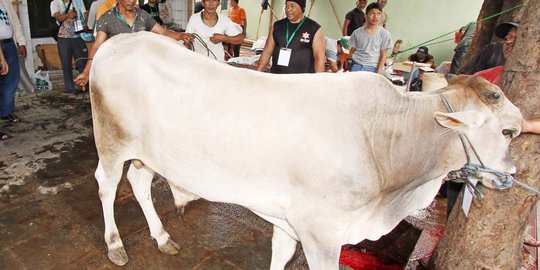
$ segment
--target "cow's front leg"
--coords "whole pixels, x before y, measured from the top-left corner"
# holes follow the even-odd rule
[[[99,186],[99,196],[102,203],[105,227],[104,237],[108,248],[108,258],[114,263],[119,266],[125,265],[129,259],[126,252],[118,231],[115,221],[114,214],[114,204],[117,186],[121,178],[123,167],[122,161],[112,165],[104,165],[100,159],[96,171],[95,176]]]
[[[272,241],[272,256],[270,270],[280,270],[284,269],[287,262],[291,259],[294,254],[296,249],[297,241],[290,236],[284,231],[278,227],[274,225]]]
[[[297,234],[302,245],[310,270],[326,270],[339,269],[339,258],[341,250],[341,244],[338,236],[339,226],[335,226],[337,219],[331,215],[323,215],[320,207],[311,211],[304,204],[301,209],[297,209],[298,211],[287,213],[288,220],[294,230]]]
[[[129,168],[127,177],[132,187],[134,194],[140,205],[147,220],[151,236],[156,240],[160,251],[166,254],[173,255],[178,254],[179,246],[171,239],[169,234],[164,229],[161,221],[155,210],[151,195],[151,184],[153,179],[154,173],[149,167],[145,166],[139,169],[132,163]]]

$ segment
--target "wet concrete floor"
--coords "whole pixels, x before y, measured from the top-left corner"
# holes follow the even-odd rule
[[[107,259],[101,206],[97,184],[93,175],[97,161],[91,126],[90,106],[88,96],[78,99],[73,99],[56,90],[48,92],[17,98],[17,113],[23,122],[12,124],[0,123],[0,130],[9,134],[13,137],[0,143],[0,269],[268,269],[271,257],[271,225],[240,206],[198,200],[187,206],[183,222],[179,218],[170,191],[165,181],[158,177],[154,180],[152,191],[155,207],[167,231],[180,246],[179,255],[171,256],[161,254],[149,233],[147,224],[128,183],[124,176],[120,184],[115,205],[116,220],[130,260],[124,267],[118,268]],[[419,236],[417,232],[407,233],[403,228],[397,230],[397,238],[406,239],[397,244],[397,250],[409,250],[401,253],[389,247],[386,256],[399,255],[393,261],[406,262]],[[299,245],[287,269],[309,269]],[[371,246],[346,246],[344,250],[355,250],[365,253]],[[381,245],[388,246],[397,241],[393,239]]]

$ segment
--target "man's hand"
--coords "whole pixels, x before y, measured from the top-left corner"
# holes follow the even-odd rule
[[[0,75],[7,75],[7,74],[9,71],[9,67],[6,61],[2,58],[1,60],[0,58]]]
[[[87,90],[86,89],[86,85],[87,85],[89,80],[89,76],[87,73],[83,72],[82,71],[74,80],[74,81],[77,85],[81,86],[83,91]]]
[[[76,12],[74,10],[70,10],[67,14],[69,19],[75,19],[77,16]]]
[[[19,54],[21,57],[21,58],[25,59],[27,55],[27,53],[26,46],[24,45],[20,45],[18,48]]]
[[[194,39],[195,38],[193,34],[185,33],[181,33],[183,34],[182,39],[184,42],[184,44],[188,44],[192,42]]]
[[[216,33],[215,35],[214,33],[212,37],[210,37],[210,41],[215,44],[225,41],[226,37],[225,35],[219,34]]]

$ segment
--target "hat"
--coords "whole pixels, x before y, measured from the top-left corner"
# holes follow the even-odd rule
[[[349,41],[351,37],[349,36],[343,36],[338,42],[341,44],[343,52],[346,54],[349,54],[350,44],[349,46]]]
[[[417,51],[417,53],[421,53],[428,54],[428,50],[429,51],[427,47],[425,46],[420,46]]]
[[[503,22],[496,27],[494,32],[496,36],[502,39],[504,39],[508,33],[512,28],[518,28],[519,26],[519,24],[512,22]]]
[[[305,13],[306,1],[307,0],[286,0],[287,3],[289,1],[297,3],[301,8],[303,13],[304,11]]]

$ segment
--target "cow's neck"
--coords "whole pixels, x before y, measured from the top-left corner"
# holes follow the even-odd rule
[[[414,186],[414,181],[423,182],[440,176],[451,170],[459,168],[465,163],[466,159],[458,134],[439,125],[434,118],[434,111],[447,112],[439,95],[418,95],[404,98],[401,108],[397,110],[392,114],[386,116],[386,120],[378,127],[372,127],[378,130],[371,133],[376,135],[371,138],[371,146],[380,165],[380,172],[385,187],[391,190],[410,183]],[[465,94],[459,91],[451,91],[444,94],[457,112],[464,106],[458,101],[464,99],[458,97]]]

